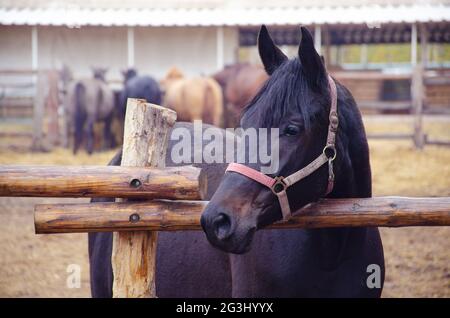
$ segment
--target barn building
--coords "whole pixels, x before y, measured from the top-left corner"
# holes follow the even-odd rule
[[[317,48],[325,57],[328,63],[348,69],[414,65],[421,54],[417,47],[424,33],[429,44],[426,51],[428,66],[445,67],[450,65],[450,1],[374,0],[322,0],[318,1],[292,0],[269,1],[265,0],[199,0],[183,1],[175,0],[155,1],[133,0],[126,1],[110,0],[57,1],[49,0],[0,0],[0,69],[56,69],[67,63],[79,76],[89,74],[90,65],[110,67],[112,78],[119,78],[119,70],[132,66],[157,77],[162,77],[170,66],[176,65],[189,75],[212,73],[227,64],[239,61],[257,61],[255,46],[258,27],[262,24],[268,25],[276,40],[288,53],[295,54],[294,49],[298,42],[298,25],[308,25],[314,34]],[[377,54],[377,44],[399,44],[392,50],[385,50],[381,59],[373,59]]]
[[[129,67],[137,68],[141,74],[149,74],[160,80],[172,66],[177,66],[186,76],[209,75],[232,63],[239,62],[260,63],[255,43],[260,24],[267,25],[276,43],[290,56],[297,55],[300,25],[308,26],[314,37],[316,49],[323,55],[329,71],[351,90],[360,107],[365,111],[388,111],[420,114],[425,113],[450,113],[450,0],[319,0],[314,2],[303,0],[187,0],[146,1],[142,0],[69,0],[65,1],[43,0],[0,0],[0,120],[12,116],[34,116],[35,135],[41,136],[42,112],[53,115],[57,109],[57,89],[53,89],[53,101],[43,108],[41,100],[48,97],[36,95],[45,90],[37,88],[34,77],[38,72],[60,70],[64,65],[70,68],[75,78],[91,76],[91,67],[105,67],[109,69],[107,80],[119,90],[122,80],[121,71]],[[47,129],[57,135],[60,130],[55,123]],[[416,129],[416,136],[422,136],[420,125]],[[57,123],[57,116],[48,122]],[[57,81],[54,74],[52,81]]]

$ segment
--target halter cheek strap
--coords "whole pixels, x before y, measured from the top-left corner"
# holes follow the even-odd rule
[[[287,188],[308,176],[317,170],[326,163],[328,163],[328,183],[325,195],[329,194],[332,191],[334,183],[334,175],[333,162],[336,157],[336,151],[335,142],[338,125],[337,102],[337,91],[335,81],[328,75],[328,80],[330,89],[331,101],[329,117],[329,123],[326,144],[321,154],[314,160],[305,167],[286,177],[279,176],[274,178],[268,176],[256,170],[244,165],[236,163],[230,163],[227,168],[226,172],[235,172],[245,176],[271,189],[278,198],[284,220],[291,218],[291,211],[287,194]]]

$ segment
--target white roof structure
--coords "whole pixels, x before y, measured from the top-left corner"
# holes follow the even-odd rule
[[[80,1],[24,0],[0,0],[0,25],[40,25],[69,26],[73,27],[90,25],[95,26],[258,26],[262,24],[275,25],[348,24],[357,24],[364,23],[369,24],[431,22],[441,22],[450,21],[450,1],[421,0],[415,1],[406,0],[394,1],[379,0],[374,1],[362,0],[315,0],[282,0],[276,1],[258,0],[175,0],[155,1],[133,0],[84,0]]]

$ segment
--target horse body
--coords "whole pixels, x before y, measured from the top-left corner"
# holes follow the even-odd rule
[[[209,203],[202,215],[201,223],[206,235],[185,231],[159,234],[156,270],[156,293],[161,297],[380,297],[384,278],[384,260],[381,239],[377,228],[292,229],[288,230],[259,230],[280,219],[282,215],[278,200],[269,189],[242,175],[225,171],[225,165],[206,165],[201,165],[201,187],[207,189],[205,198]],[[303,29],[300,58],[290,61],[275,47],[266,30],[262,28],[259,41],[260,54],[270,78],[247,108],[241,120],[241,127],[278,127],[280,131],[280,168],[276,175],[289,175],[303,167],[321,153],[327,136],[328,115],[330,100],[323,78],[326,74],[320,58],[314,49],[311,35]],[[335,181],[333,190],[327,198],[371,197],[371,175],[368,146],[360,113],[352,96],[341,84],[337,83],[339,126],[336,139],[337,157],[334,164]],[[112,283],[111,254],[112,233],[91,233],[88,238],[91,269],[91,285],[93,296],[111,297]],[[328,167],[323,166],[287,190],[290,206],[295,210],[323,197],[328,181]],[[370,264],[380,267],[380,288],[373,288],[367,284]],[[174,164],[170,161],[171,143],[168,149],[167,166]],[[176,123],[185,126],[192,134],[193,128],[190,124]],[[119,154],[111,163],[120,164]]]
[[[94,145],[94,124],[97,122],[104,122],[104,138],[110,148],[113,144],[113,136],[111,132],[111,123],[113,118],[114,106],[114,93],[103,80],[96,78],[90,79],[83,79],[70,83],[67,90],[66,103],[67,128],[69,131],[70,135],[74,134],[74,146],[73,151],[76,153],[83,140],[83,136],[86,135],[86,146],[88,153],[92,153]]]
[[[333,228],[329,229],[297,229],[256,231],[251,248],[246,254],[229,254],[233,280],[232,293],[234,297],[380,297],[383,288],[368,288],[366,281],[368,277],[367,269],[370,264],[380,265],[380,282],[384,282],[384,256],[378,228]],[[350,94],[343,86],[337,83],[339,94],[339,115],[341,126],[339,154],[344,157],[336,172],[336,180],[333,191],[327,196],[330,198],[362,198],[371,196],[371,174],[367,142],[359,111]],[[293,201],[302,194],[293,189],[288,189],[288,195]],[[309,183],[308,187],[314,187],[314,183]],[[305,182],[312,181],[309,176]],[[243,192],[242,197],[247,197]]]
[[[160,105],[161,104],[162,94],[158,82],[153,78],[149,76],[143,76],[137,75],[136,71],[132,69],[128,69],[124,74],[124,87],[121,93],[120,102],[120,118],[122,122],[125,116],[125,112],[126,108],[127,98],[136,98],[145,99],[149,103]]]
[[[231,297],[231,273],[227,254],[212,247],[201,232],[186,231],[158,232],[156,288],[158,297]],[[89,250],[91,289],[93,297],[112,297],[112,280],[113,280],[111,263],[112,247],[112,233],[89,233]],[[212,164],[208,165],[200,164],[201,172],[200,179],[206,181],[202,184],[207,185],[205,190],[206,200],[210,198],[219,184],[226,167],[224,164]],[[225,145],[225,138],[234,138],[234,136],[218,128],[204,124],[202,129],[216,129],[222,134]],[[193,125],[189,123],[177,122],[173,128],[185,128],[193,136]],[[172,140],[169,144],[166,160],[166,166],[176,166],[171,159],[170,153],[174,144]],[[114,165],[120,165],[121,159],[121,151],[119,151],[109,164]],[[92,202],[105,202],[112,201],[111,199],[93,199]],[[192,153],[192,161],[195,155]],[[194,144],[192,139],[192,150]]]
[[[237,125],[240,114],[243,109],[257,93],[268,77],[263,68],[258,66],[245,63],[239,63],[226,66],[225,69],[213,75],[213,78],[218,82],[222,89],[224,100],[224,107],[226,110],[226,127],[233,127]]]
[[[160,232],[158,236],[156,274],[156,290],[158,297],[351,297],[378,297],[382,289],[368,289],[365,280],[367,276],[366,269],[369,264],[381,264],[383,257],[378,230],[362,228],[345,229],[316,229],[266,230],[256,232],[250,252],[242,255],[228,254],[213,247],[202,232],[185,231],[169,232]],[[112,233],[89,233],[89,247],[91,287],[93,297],[112,297],[112,285],[113,277],[111,264],[112,246]],[[344,178],[336,185],[332,197],[370,197],[370,169],[366,160],[359,166],[347,167],[356,171],[342,171],[342,176],[349,175],[360,178],[365,177],[365,181],[355,188],[353,179],[348,181]],[[216,164],[201,164],[201,187],[206,187],[204,200],[210,200],[219,186],[224,174],[226,165]],[[169,155],[175,142],[170,142],[166,159],[166,166],[175,166]],[[177,122],[174,128],[183,127],[193,133],[193,124]],[[120,151],[109,164],[120,165],[121,159]],[[365,147],[363,140],[356,140],[355,148]],[[92,201],[111,201],[107,199],[95,199]]]
[[[219,85],[214,79],[206,77],[184,78],[180,71],[171,70],[162,83],[165,89],[164,106],[172,109],[177,112],[177,118],[181,121],[188,121],[201,120],[205,123],[220,126],[222,125],[223,107],[222,93]]]

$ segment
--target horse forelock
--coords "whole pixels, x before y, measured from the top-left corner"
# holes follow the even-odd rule
[[[285,115],[293,111],[300,114],[304,122],[305,129],[309,129],[312,120],[319,119],[326,119],[327,107],[323,107],[325,103],[329,102],[329,98],[325,98],[313,92],[310,88],[307,80],[302,70],[301,62],[296,58],[285,62],[273,73],[250,102],[242,111],[241,120],[249,116],[257,120],[262,127],[278,127],[282,121],[288,120]]]

